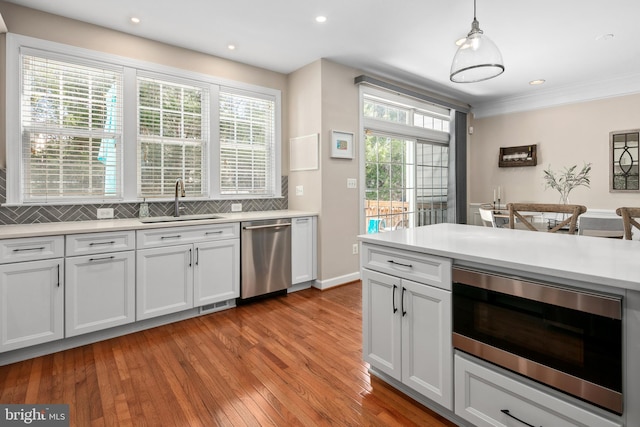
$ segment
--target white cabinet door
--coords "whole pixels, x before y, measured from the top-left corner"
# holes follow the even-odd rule
[[[395,277],[364,269],[362,273],[363,354],[364,360],[376,369],[389,375],[398,380],[402,380],[401,351],[401,311],[400,306],[401,280]]]
[[[135,251],[122,252],[72,257],[66,258],[66,273],[65,310],[66,336],[68,337],[129,323],[135,321]]]
[[[7,351],[55,340],[63,338],[64,279],[64,267],[62,258],[47,260],[24,262],[0,265],[0,351]]]
[[[305,282],[316,279],[316,236],[315,217],[292,218],[292,233],[291,235],[292,243],[291,247],[292,251],[292,284],[296,284]]]
[[[199,306],[227,300],[239,297],[240,248],[239,239],[230,239],[203,243],[195,245],[194,296],[194,306]]]
[[[428,398],[449,409],[453,409],[453,359],[451,338],[452,334],[451,309],[451,293],[442,289],[402,279],[401,285],[402,335],[402,382]]]
[[[179,245],[140,250],[137,251],[136,267],[136,319],[140,320],[185,310],[193,307],[193,265],[194,253],[192,244]]]

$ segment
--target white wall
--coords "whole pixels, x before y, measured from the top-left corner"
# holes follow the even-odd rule
[[[289,173],[289,208],[319,212],[318,241],[318,275],[319,287],[324,288],[344,283],[359,278],[359,256],[352,253],[352,246],[357,243],[356,237],[359,233],[359,189],[346,189],[347,178],[358,178],[358,161],[357,152],[353,160],[331,158],[330,136],[332,130],[354,133],[354,147],[358,147],[357,125],[359,121],[358,104],[358,90],[354,83],[354,78],[361,73],[356,70],[322,59],[308,65],[289,75],[290,133],[291,137],[319,134],[319,171],[294,171]],[[304,195],[296,196],[296,187],[303,185]]]
[[[585,163],[592,163],[591,188],[578,187],[570,195],[570,202],[584,205],[591,209],[614,209],[621,206],[640,206],[640,193],[609,193],[609,132],[640,128],[640,94],[626,96],[510,114],[471,120],[474,131],[469,137],[468,165],[469,181],[469,203],[491,202],[493,197],[492,189],[501,185],[504,195],[502,202],[526,202],[559,203],[558,191],[544,188],[543,171],[550,165],[555,170],[576,164],[580,167]],[[538,164],[534,167],[498,167],[499,147],[537,144]]]

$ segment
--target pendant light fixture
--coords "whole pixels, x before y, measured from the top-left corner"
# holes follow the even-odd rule
[[[476,18],[476,0],[474,0],[474,18],[471,26],[471,30],[464,41],[458,49],[454,57],[450,73],[450,81],[458,83],[469,83],[487,80],[495,77],[503,73],[505,68],[503,64],[502,55],[494,42],[484,35]]]

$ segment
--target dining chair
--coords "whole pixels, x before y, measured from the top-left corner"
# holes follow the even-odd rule
[[[568,234],[575,234],[577,226],[577,220],[580,215],[586,212],[587,208],[581,205],[561,204],[547,204],[525,203],[509,203],[507,207],[509,211],[509,228],[514,229],[516,224],[516,219],[527,229],[533,231],[541,231],[541,227],[534,226],[530,221],[531,217],[531,213],[556,213],[564,215],[562,220],[556,220],[554,226],[549,225],[546,229],[547,232],[556,232],[560,230],[567,231]],[[570,215],[567,218],[564,214]]]
[[[623,222],[624,234],[624,240],[632,240],[632,227],[634,227],[640,231],[640,223],[635,219],[640,218],[640,207],[621,207],[616,209],[616,214],[622,217]]]
[[[617,216],[594,216],[589,214],[589,210],[585,215],[580,216],[578,224],[578,234],[580,235],[596,237],[617,238],[623,238],[624,232],[623,222],[621,218]]]
[[[479,210],[480,216],[484,226],[489,227],[497,227],[494,216],[493,211],[493,207],[490,205],[480,205]]]

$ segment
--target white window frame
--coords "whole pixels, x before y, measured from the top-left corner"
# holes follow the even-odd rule
[[[280,90],[220,78],[213,76],[105,53],[16,34],[8,33],[6,37],[6,102],[5,106],[6,116],[5,152],[6,176],[6,205],[69,204],[135,202],[141,201],[137,194],[137,82],[136,78],[139,73],[154,74],[166,79],[194,81],[209,89],[209,146],[206,158],[208,175],[208,192],[205,197],[191,198],[192,200],[281,198],[282,103]],[[66,57],[81,58],[85,60],[124,67],[123,94],[123,123],[122,198],[86,199],[78,198],[45,202],[24,202],[22,195],[22,183],[23,167],[22,162],[21,107],[21,87],[17,82],[22,82],[20,52],[23,47],[46,51]],[[275,101],[275,146],[272,183],[273,187],[272,196],[220,194],[219,177],[219,91],[222,86],[254,93],[258,96],[272,97]],[[168,201],[172,198],[158,199],[153,201]]]
[[[368,117],[364,117],[364,103],[365,97],[378,98],[382,102],[393,103],[403,106],[409,110],[432,112],[434,117],[438,116],[444,118],[452,113],[449,108],[428,103],[406,96],[399,95],[392,92],[371,87],[362,84],[359,88],[359,102],[360,134],[365,135],[365,130],[370,129],[376,133],[392,135],[416,142],[421,141],[444,144],[451,147],[452,135],[452,128],[447,132],[416,126],[411,123],[406,124]],[[364,154],[360,156],[359,173],[359,180],[364,184],[360,186],[360,205],[359,209],[360,215],[360,227],[361,233],[366,233],[367,229],[365,222],[365,211],[364,206],[366,198],[366,165],[365,152],[366,136],[360,139],[359,151]],[[417,186],[414,176],[410,178],[412,185]],[[413,175],[417,165],[413,165]]]

